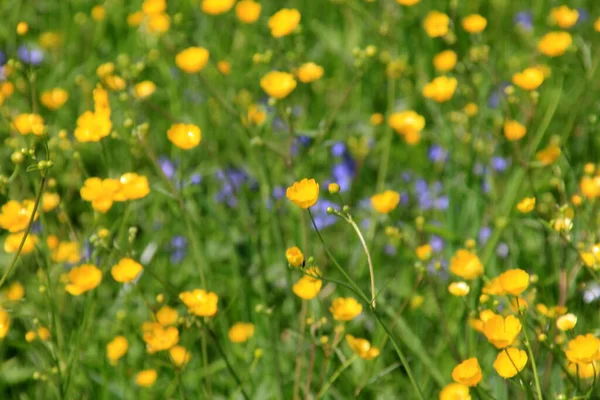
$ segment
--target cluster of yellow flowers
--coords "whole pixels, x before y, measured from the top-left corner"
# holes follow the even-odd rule
[[[13,253],[17,252],[22,241],[31,218],[37,219],[39,215],[37,211],[34,216],[35,201],[31,200],[26,200],[20,201],[10,200],[1,207],[0,214],[0,228],[7,230],[11,233],[6,238],[4,244],[4,251],[8,253]],[[26,235],[21,252],[24,254],[30,253],[34,249],[38,238],[34,235]]]
[[[86,179],[80,193],[83,200],[91,202],[93,209],[102,213],[106,213],[112,206],[114,202],[122,202],[132,200],[140,199],[148,195],[150,191],[148,180],[145,176],[130,172],[124,174],[118,179],[107,178],[103,179],[96,177]]]

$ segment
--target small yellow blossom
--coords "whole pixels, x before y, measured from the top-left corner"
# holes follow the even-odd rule
[[[280,100],[288,96],[296,87],[297,83],[292,74],[278,71],[271,71],[264,76],[260,81],[261,88],[271,97]]]
[[[452,379],[456,382],[460,383],[469,387],[473,387],[477,385],[482,379],[482,372],[477,358],[470,358],[458,364],[453,370],[452,373]]]
[[[60,196],[56,193],[44,192],[42,196],[42,211],[47,212],[51,211],[57,207],[60,202]]]
[[[67,284],[65,288],[67,292],[74,296],[78,296],[97,287],[102,280],[102,271],[92,264],[83,264],[73,268],[69,271],[68,276],[69,283]]]
[[[469,387],[465,385],[458,383],[450,383],[443,388],[439,395],[439,400],[470,400],[472,399],[469,392]]]
[[[499,375],[505,379],[512,378],[522,371],[528,361],[528,357],[525,351],[512,347],[499,351],[498,355],[493,364],[494,368]]]
[[[179,297],[186,306],[190,312],[198,316],[207,317],[212,317],[217,313],[218,307],[218,297],[216,293],[212,292],[208,292],[202,289],[195,289],[192,291],[188,291],[180,293]]]
[[[565,352],[569,361],[573,363],[591,363],[600,360],[600,339],[589,333],[585,335],[579,335],[573,339],[568,344],[568,348]]]
[[[47,91],[42,92],[40,99],[42,104],[47,108],[51,110],[55,110],[60,108],[67,101],[69,96],[67,91],[61,88],[54,88]]]
[[[189,74],[200,72],[206,65],[208,61],[209,57],[209,51],[202,47],[190,47],[176,54],[176,64],[180,69]]]
[[[255,329],[254,324],[248,323],[238,322],[231,326],[228,332],[228,336],[231,342],[236,343],[241,343],[245,342],[254,335]]]
[[[511,269],[499,275],[499,282],[502,288],[503,292],[516,296],[518,296],[528,288],[529,284],[530,277],[528,273],[521,269]]]
[[[512,82],[517,86],[525,90],[531,91],[536,89],[543,83],[544,79],[544,74],[540,68],[534,67],[530,67],[520,72],[513,74],[512,78]]]
[[[419,143],[421,131],[425,128],[425,118],[414,111],[410,110],[396,112],[389,116],[388,123],[394,131],[404,137],[409,144],[414,144]]]
[[[4,251],[7,253],[16,253],[18,250],[25,234],[25,232],[20,232],[7,235],[5,239],[4,246]],[[35,248],[38,238],[34,235],[30,234],[26,236],[25,241],[21,250],[21,255],[25,255],[31,253]]]
[[[423,244],[425,245],[418,246],[416,249],[416,254],[420,261],[425,261],[431,258],[433,249],[431,245],[429,244]]]
[[[146,80],[136,84],[134,87],[134,93],[137,98],[142,99],[146,98],[150,96],[154,93],[156,89],[156,85],[152,81]]]
[[[308,83],[313,82],[320,79],[323,75],[324,71],[323,67],[320,66],[313,62],[308,62],[300,66],[296,72],[296,75],[300,81],[304,83]]]
[[[173,124],[167,132],[167,136],[170,141],[176,146],[182,149],[187,150],[191,149],[199,145],[202,139],[202,135],[200,127],[193,124],[189,124],[177,123],[178,124]]]
[[[356,354],[361,358],[365,360],[370,360],[376,358],[380,353],[380,349],[373,346],[367,339],[361,338],[357,338],[349,334],[345,336],[345,337],[348,344],[352,351]]]
[[[120,189],[120,184],[118,180],[108,178],[103,180],[96,177],[85,179],[84,184],[80,191],[80,194],[83,200],[90,201],[94,210],[105,214],[112,206],[115,196]]]
[[[11,320],[9,315],[8,313],[4,308],[0,307],[0,339],[4,339],[7,335],[10,329],[11,324]]]
[[[463,281],[459,281],[461,282],[452,282],[448,287],[448,291],[454,296],[461,297],[465,296],[469,293],[470,289],[469,285],[465,282]]]
[[[369,121],[371,125],[377,126],[381,124],[382,123],[384,118],[383,114],[379,113],[373,113],[371,116]]]
[[[14,200],[10,200],[1,207],[0,212],[0,227],[7,230],[12,233],[14,233],[25,230],[27,227],[35,206],[34,200],[24,200],[20,202]],[[34,219],[37,219],[39,213],[36,213]]]
[[[139,372],[136,376],[136,383],[138,386],[145,387],[151,387],[155,382],[157,378],[157,371],[153,369],[147,369]]]
[[[450,77],[442,76],[436,78],[425,86],[423,89],[423,95],[427,98],[431,99],[437,102],[445,102],[451,99],[453,96],[457,86],[457,82],[456,78]]]
[[[565,5],[561,5],[561,6],[553,8],[551,11],[552,18],[559,28],[566,29],[571,28],[577,21],[579,17],[579,13],[577,9],[572,9]]]
[[[430,11],[425,18],[423,25],[426,32],[431,38],[440,37],[445,35],[449,32],[449,27],[450,19],[448,15],[437,11]]]
[[[452,70],[455,66],[457,62],[457,54],[452,50],[446,50],[436,54],[433,59],[433,64],[436,70],[443,72],[448,72]]]
[[[142,265],[136,261],[130,258],[122,258],[118,263],[111,268],[111,274],[116,281],[122,283],[127,283],[132,281],[137,278],[143,269]]]
[[[470,33],[480,33],[486,28],[487,24],[487,20],[479,14],[472,14],[462,19],[462,26],[464,30]]]
[[[295,283],[293,284],[292,289],[293,293],[299,297],[305,300],[309,300],[315,298],[318,294],[321,289],[322,285],[322,280],[317,278],[317,276],[320,276],[320,271],[318,267],[311,267],[303,277]]]
[[[518,203],[517,206],[518,211],[522,213],[527,213],[531,212],[535,208],[536,202],[536,201],[535,197],[531,197],[529,198],[525,198]]]
[[[237,3],[235,10],[238,20],[244,23],[249,24],[256,22],[260,15],[262,6],[258,3],[252,0],[243,0]]]
[[[318,200],[319,194],[319,184],[313,179],[305,178],[298,182],[294,182],[286,191],[286,197],[296,205],[304,210],[315,205]]]
[[[572,43],[572,39],[571,35],[567,32],[558,31],[556,32],[550,32],[543,36],[538,43],[537,47],[540,52],[547,56],[552,57],[556,57],[564,54],[569,47],[570,47]]]
[[[400,199],[400,195],[397,191],[387,190],[385,191],[371,196],[371,206],[378,212],[384,214],[390,213],[392,211],[398,206]]]
[[[474,253],[465,249],[458,249],[451,259],[450,266],[451,272],[460,277],[466,280],[472,280],[477,278],[483,274],[483,266],[478,256]]]
[[[299,23],[301,19],[301,15],[299,11],[295,9],[284,8],[280,10],[270,17],[268,21],[268,25],[270,30],[273,37],[278,38],[289,35],[295,30]]]
[[[146,329],[143,334],[143,339],[146,344],[146,351],[150,354],[165,350],[168,350],[174,346],[179,342],[179,333],[178,329],[172,326],[168,327],[164,327],[157,323],[146,327]]]
[[[557,328],[562,331],[567,331],[573,329],[577,323],[577,316],[571,313],[570,313],[557,317],[556,324]]]
[[[40,115],[36,114],[28,113],[24,113],[16,116],[13,120],[12,127],[18,132],[23,135],[27,135],[32,133],[37,136],[43,135],[44,131],[44,120]]]
[[[201,7],[202,11],[207,14],[212,15],[218,15],[223,14],[229,11],[233,6],[236,0],[202,0]]]
[[[527,131],[525,126],[517,121],[513,120],[509,120],[504,123],[503,130],[504,135],[508,140],[513,141],[519,140],[525,136]]]
[[[160,308],[156,313],[156,319],[161,326],[166,326],[173,325],[177,322],[178,318],[178,313],[175,309],[165,305]]]
[[[302,252],[298,247],[294,246],[287,249],[285,255],[289,265],[293,267],[298,267],[303,266],[304,262],[304,256]]]
[[[483,332],[489,342],[499,349],[502,349],[512,345],[521,331],[522,327],[521,323],[518,318],[512,315],[505,317],[501,315],[495,315],[483,323]]]
[[[117,361],[125,355],[129,347],[129,343],[126,337],[122,336],[117,336],[107,344],[106,349],[107,357],[111,365],[116,365]]]
[[[14,283],[10,284],[6,291],[6,295],[8,300],[15,302],[19,301],[24,298],[25,294],[25,291],[23,285],[19,282],[12,282]]]
[[[182,346],[177,345],[169,349],[169,354],[172,361],[175,365],[180,368],[186,365],[190,361],[191,357],[191,353]]]
[[[560,147],[554,144],[550,144],[545,148],[541,150],[536,153],[536,159],[544,165],[548,165],[552,164],[557,160],[561,153]]]
[[[335,298],[330,308],[330,312],[332,313],[334,320],[339,321],[349,321],[353,319],[357,316],[362,312],[362,305],[355,299],[351,297],[345,298]]]

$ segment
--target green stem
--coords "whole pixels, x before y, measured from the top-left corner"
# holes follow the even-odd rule
[[[217,349],[221,356],[223,358],[230,373],[238,385],[244,399],[249,400],[250,398],[243,387],[242,381],[241,380],[235,371],[235,370],[230,362],[227,357],[218,340],[217,336],[212,329],[206,327],[206,330],[210,335],[212,337]]]
[[[376,294],[375,285],[374,270],[370,253],[364,238],[359,228],[353,220],[351,216],[347,216],[349,217],[344,219],[351,225],[357,234],[367,257],[367,260],[369,268],[371,288],[371,305],[375,310],[376,304],[376,300],[375,302]]]
[[[524,328],[523,330],[525,338],[525,345],[527,349],[530,356],[536,390],[539,400],[543,400],[542,392],[540,383],[535,359],[534,354],[532,350],[527,332],[527,328],[525,322],[525,318],[523,314],[519,310],[519,314],[521,318]],[[517,297],[517,306],[519,309],[519,302]]]
[[[357,355],[355,354],[344,362],[332,375],[330,379],[329,379],[318,393],[316,397],[317,399],[321,399],[327,392],[334,382],[335,382],[345,369],[346,369],[357,359]]]

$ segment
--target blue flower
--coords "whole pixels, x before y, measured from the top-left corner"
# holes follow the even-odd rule
[[[176,169],[176,165],[169,159],[165,157],[159,157],[158,162],[159,165],[163,173],[168,179],[172,179],[175,175]]]
[[[286,192],[286,190],[284,187],[280,186],[275,186],[272,191],[272,195],[275,200],[278,200],[284,197]]]
[[[331,154],[336,157],[342,157],[346,152],[346,145],[342,142],[336,142],[331,148]]]
[[[513,21],[516,26],[521,29],[525,31],[531,31],[533,28],[533,17],[531,12],[527,11],[521,11],[516,14]]]
[[[496,249],[496,253],[499,257],[504,258],[505,258],[508,256],[509,252],[509,248],[507,244],[503,242],[499,243]]]
[[[24,63],[37,66],[44,60],[44,55],[43,51],[37,48],[29,48],[25,45],[21,45],[17,50],[17,55]]]
[[[444,240],[440,237],[435,235],[432,235],[429,241],[429,243],[432,248],[433,252],[438,253],[442,251],[445,245],[445,244]]]
[[[492,233],[492,229],[488,227],[482,227],[479,232],[478,235],[478,239],[481,245],[483,245],[487,242],[490,237]]]
[[[176,264],[180,262],[184,259],[187,252],[187,240],[184,236],[177,235],[172,238],[170,244],[171,250],[170,259],[171,263]]]
[[[429,150],[428,154],[430,161],[438,163],[442,163],[446,161],[448,157],[448,152],[440,146],[438,145],[434,145],[429,148]]]
[[[497,156],[492,158],[491,163],[493,169],[499,172],[502,172],[506,170],[508,166],[508,161],[501,157]]]

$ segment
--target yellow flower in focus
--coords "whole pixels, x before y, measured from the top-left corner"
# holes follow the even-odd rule
[[[74,296],[78,296],[97,287],[102,280],[102,272],[95,265],[89,264],[83,264],[79,266],[71,269],[68,274],[68,283],[65,288],[67,292]]]
[[[40,115],[36,114],[28,113],[24,113],[16,116],[13,120],[12,127],[18,132],[23,135],[27,135],[32,133],[37,136],[43,135],[44,131],[44,120]]]
[[[130,258],[122,258],[118,263],[111,268],[111,274],[114,280],[121,283],[127,283],[132,281],[137,278],[143,269],[142,265],[136,261]]]
[[[512,378],[522,371],[528,361],[528,357],[525,351],[512,347],[500,351],[493,364],[494,368],[499,375],[505,379]]]
[[[77,126],[74,132],[74,135],[77,141],[82,143],[89,142],[97,142],[111,133],[112,123],[108,115],[102,112],[96,113],[89,111],[85,111],[77,120]]]
[[[287,249],[285,255],[289,265],[293,267],[299,267],[303,266],[304,262],[304,256],[302,252],[298,247],[294,246],[292,247]]]
[[[231,326],[228,333],[229,340],[233,343],[241,343],[245,342],[253,336],[255,331],[255,327],[252,323],[248,323],[238,322]]]
[[[42,211],[47,212],[51,211],[57,207],[60,202],[60,196],[56,193],[44,192],[42,196]]]
[[[223,14],[229,11],[233,6],[236,0],[202,0],[201,8],[204,13],[211,15],[218,15]]]
[[[504,123],[503,130],[504,135],[508,140],[513,141],[519,140],[525,136],[527,131],[525,126],[521,124],[517,121],[509,120]]]
[[[550,32],[543,36],[538,43],[537,47],[540,52],[547,56],[552,57],[556,57],[564,54],[569,47],[570,47],[572,43],[572,39],[571,35],[567,32],[559,32]]]
[[[47,91],[42,92],[40,99],[42,104],[47,108],[51,110],[55,110],[61,107],[68,99],[68,93],[64,89],[60,88],[54,88]]]
[[[536,159],[544,165],[549,165],[553,163],[557,160],[561,153],[560,147],[554,144],[550,144],[545,148],[541,150],[536,153]]]
[[[317,203],[319,195],[319,184],[313,179],[305,178],[298,182],[294,182],[286,191],[286,197],[300,208],[305,209],[312,207]]]
[[[380,352],[379,348],[373,346],[367,339],[361,338],[356,338],[353,336],[348,334],[345,337],[348,344],[352,351],[356,354],[361,358],[365,360],[370,360],[375,358],[379,356]]]
[[[470,358],[458,364],[453,370],[452,373],[452,378],[455,382],[460,383],[469,387],[473,387],[477,385],[482,379],[482,372],[477,358]]]
[[[146,344],[146,349],[149,354],[152,354],[161,351],[168,350],[174,346],[179,342],[179,333],[178,329],[172,326],[168,327],[164,327],[159,324],[152,324],[150,327],[149,325],[143,334],[143,339]]]
[[[442,76],[436,78],[432,81],[425,85],[423,89],[423,95],[427,98],[431,99],[437,102],[445,102],[451,99],[455,92],[457,85],[457,78]]]
[[[80,194],[83,200],[90,201],[94,210],[103,213],[107,212],[112,206],[115,197],[120,188],[120,184],[118,180],[108,178],[103,180],[96,177],[85,179],[84,184],[80,191]]]
[[[551,11],[551,16],[554,21],[560,28],[565,29],[571,28],[577,21],[579,17],[579,13],[577,9],[572,9],[565,5],[561,5],[563,6],[553,8]]]
[[[186,365],[190,361],[191,357],[191,353],[182,346],[177,345],[169,349],[169,354],[171,359],[175,365],[180,368]]]
[[[525,198],[518,203],[516,207],[522,213],[528,213],[532,211],[535,208],[536,202],[535,196],[530,198]]]
[[[238,2],[235,10],[238,20],[244,23],[249,24],[256,22],[260,15],[262,6],[258,3],[252,0],[243,0]]]
[[[430,11],[425,18],[423,25],[426,32],[428,36],[434,38],[443,36],[447,34],[449,30],[450,19],[448,15],[437,11]]]
[[[0,307],[0,339],[4,339],[7,335],[10,329],[11,324],[11,320],[9,315],[8,313],[4,308]]]
[[[257,126],[262,125],[266,119],[267,115],[263,107],[253,104],[249,106],[247,113],[247,121],[251,124]]]
[[[6,236],[4,244],[4,251],[7,253],[16,253],[18,250],[25,234],[23,231],[19,233],[13,233]],[[21,255],[25,255],[31,253],[35,248],[37,241],[37,236],[30,234],[26,238],[23,247],[21,251]]]
[[[154,93],[156,89],[156,86],[152,81],[146,80],[136,84],[134,87],[134,93],[137,99],[142,99],[146,98],[150,96]]]
[[[452,50],[445,50],[435,55],[433,59],[433,64],[435,69],[441,72],[448,72],[452,70],[455,66],[457,62],[457,54]]]
[[[297,83],[292,74],[278,71],[271,71],[264,76],[260,81],[261,88],[271,97],[280,100],[288,96],[296,87]]]
[[[280,10],[270,17],[268,21],[268,26],[270,29],[272,36],[276,38],[286,36],[292,33],[298,25],[301,19],[301,15],[299,11],[295,9],[284,8]]]
[[[417,4],[422,0],[396,0],[397,3],[401,5],[408,6],[412,6]]]
[[[568,348],[565,352],[569,361],[573,363],[591,363],[600,360],[600,339],[589,333],[585,335],[579,335],[573,339],[568,344]]]
[[[478,14],[472,14],[462,19],[462,26],[464,30],[470,33],[479,33],[483,31],[487,25],[487,19]]]
[[[425,245],[418,246],[416,249],[416,254],[420,261],[425,261],[432,257],[432,246],[429,244],[423,244]]]
[[[120,184],[118,192],[114,196],[114,201],[118,201],[135,200],[140,199],[146,196],[150,193],[149,183],[147,177],[131,172],[122,175],[119,180],[119,184]]]
[[[479,258],[475,253],[465,249],[458,249],[451,259],[450,268],[451,272],[460,277],[466,280],[473,280],[483,275],[483,266]]]
[[[372,207],[379,213],[386,214],[394,210],[398,206],[400,199],[400,195],[397,191],[387,190],[383,192],[373,195],[370,199]]]
[[[180,293],[179,297],[186,306],[190,312],[198,316],[207,317],[212,317],[218,312],[218,296],[213,292],[208,292],[202,289],[195,289],[192,291],[188,291]]]
[[[314,82],[322,77],[324,73],[324,69],[320,66],[313,62],[309,62],[301,65],[296,72],[296,75],[301,82],[306,83]]]
[[[499,275],[499,282],[502,288],[503,292],[516,296],[518,296],[528,288],[529,284],[529,280],[530,278],[528,273],[521,269],[513,269],[506,271]]]
[[[117,336],[111,341],[107,344],[106,349],[107,357],[111,365],[116,365],[119,359],[123,357],[126,353],[128,349],[129,345],[127,338],[123,336]]]
[[[497,349],[502,349],[512,345],[521,331],[522,327],[521,323],[518,318],[512,315],[505,317],[501,315],[495,315],[483,323],[483,333],[491,344],[493,344]]]
[[[51,259],[55,262],[59,263],[66,262],[73,264],[78,263],[81,257],[79,242],[75,241],[62,241],[51,251]]]
[[[97,21],[101,21],[105,19],[106,17],[106,10],[103,6],[99,5],[92,7],[91,14],[92,18]]]
[[[15,302],[19,301],[24,298],[25,294],[25,291],[23,285],[19,282],[14,282],[7,288],[6,292],[7,300]]]
[[[443,388],[439,395],[439,400],[470,400],[472,399],[469,392],[469,387],[465,385],[458,383],[450,383]]]
[[[465,296],[469,293],[470,289],[469,285],[466,282],[462,281],[460,282],[452,282],[448,287],[448,292],[454,296],[461,297]]]
[[[175,309],[165,305],[163,306],[157,311],[155,316],[158,323],[164,326],[174,325],[178,319],[178,313]]]
[[[571,313],[570,313],[557,317],[556,324],[557,328],[562,331],[567,331],[573,329],[577,323],[577,316]]]
[[[34,201],[28,200],[24,200],[20,202],[14,200],[10,200],[1,207],[0,212],[0,227],[7,230],[12,233],[22,231],[26,229],[28,225],[35,206]],[[36,212],[34,219],[35,221],[38,217],[40,215]]]
[[[312,267],[307,270],[307,275],[305,275],[292,286],[292,290],[294,294],[301,298],[305,300],[309,300],[315,298],[318,294],[321,289],[322,285],[322,281],[314,276],[320,276],[320,270],[316,267]]]
[[[512,82],[517,86],[525,90],[531,91],[536,89],[543,83],[544,79],[544,73],[540,68],[536,67],[530,67],[520,72],[513,74],[512,78]]]
[[[406,111],[396,112],[389,116],[388,123],[396,133],[402,135],[409,144],[415,144],[419,142],[421,132],[425,126],[425,121],[424,117],[411,110],[404,110]]]
[[[177,54],[175,60],[176,64],[180,69],[189,74],[194,73],[200,72],[206,65],[208,61],[210,54],[208,50],[202,47],[190,47],[184,50],[183,50]]]
[[[353,319],[357,316],[362,312],[362,305],[355,299],[351,297],[345,298],[340,297],[335,299],[329,309],[333,316],[334,320],[339,321],[349,321]]]
[[[157,371],[153,369],[147,369],[139,372],[136,376],[136,383],[138,386],[145,387],[151,387],[155,382],[157,378]]]
[[[191,149],[199,145],[202,139],[201,129],[197,126],[193,124],[176,123],[178,124],[173,124],[167,132],[167,136],[170,141],[176,146],[182,149],[187,150]]]

